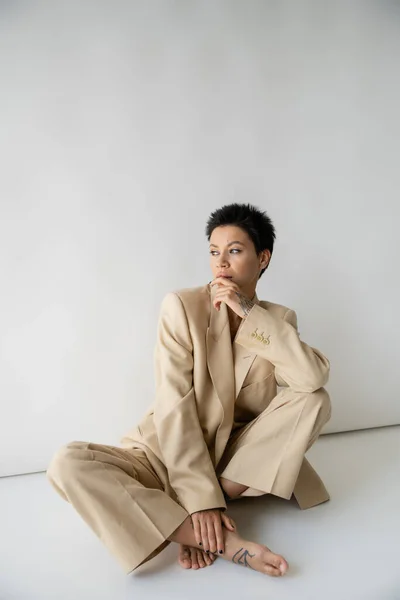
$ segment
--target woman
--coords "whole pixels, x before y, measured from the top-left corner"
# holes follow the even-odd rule
[[[271,261],[276,230],[269,217],[254,206],[234,203],[216,210],[207,221],[206,233],[210,246],[210,266],[214,278],[209,284],[167,293],[161,304],[154,357],[156,388],[155,400],[139,424],[121,439],[121,447],[78,441],[72,442],[58,449],[47,471],[49,481],[63,498],[70,502],[128,573],[155,556],[172,541],[180,544],[179,564],[187,569],[211,565],[217,556],[272,576],[281,576],[289,569],[286,559],[265,546],[242,538],[226,511],[227,501],[244,496],[255,496],[270,493],[289,500],[293,494],[303,510],[330,499],[329,494],[304,455],[318,437],[331,412],[330,398],[324,387],[329,378],[330,363],[323,354],[300,339],[295,312],[284,305],[258,300],[255,286]]]

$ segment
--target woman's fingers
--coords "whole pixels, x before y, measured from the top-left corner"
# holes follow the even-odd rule
[[[197,544],[202,545],[202,538],[200,524],[198,517],[195,513],[192,517],[192,521],[194,533],[196,541]]]
[[[223,533],[221,519],[220,514],[217,519],[216,519],[214,523],[214,527],[216,538],[217,550],[219,554],[221,554],[225,551]]]
[[[213,523],[212,521],[208,521],[207,526],[209,545],[208,550],[209,548],[210,552],[215,553],[217,550],[217,544],[215,532]]]
[[[233,519],[224,513],[221,513],[221,518],[225,526],[233,531],[237,530],[236,529],[236,525]]]
[[[208,530],[206,520],[204,516],[200,517],[201,538],[203,548],[205,551],[209,550],[210,546],[209,547]]]
[[[192,516],[193,527],[196,543],[205,551],[221,554],[225,551],[224,543],[223,524],[220,510],[210,510],[208,511],[200,511]],[[225,522],[230,529],[231,527],[228,517]]]

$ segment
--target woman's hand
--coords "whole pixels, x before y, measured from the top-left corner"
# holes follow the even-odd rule
[[[234,282],[227,278],[222,277],[218,277],[211,281],[211,286],[216,285],[218,286],[214,296],[213,305],[216,310],[220,311],[220,306],[222,301],[226,303],[236,314],[242,318],[247,316],[254,305],[253,301],[243,294],[239,286]]]
[[[220,509],[211,509],[195,512],[191,516],[196,541],[205,551],[209,551],[213,553],[223,553],[225,550],[223,532],[222,526],[224,526],[232,531],[236,531],[236,527],[234,521]]]

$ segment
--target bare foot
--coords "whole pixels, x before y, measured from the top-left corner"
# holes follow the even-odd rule
[[[202,550],[184,544],[180,544],[179,554],[178,561],[181,566],[186,569],[190,569],[191,568],[195,569],[202,568],[212,565],[215,560],[218,557],[210,552],[209,554]]]
[[[215,541],[212,545],[212,549],[209,553],[226,560],[247,567],[265,574],[277,577],[284,575],[290,567],[287,562],[281,555],[273,553],[267,546],[246,540],[240,536],[236,529],[232,530],[224,527],[223,530],[225,551],[219,555],[215,549]],[[204,566],[208,565],[207,556],[204,549],[199,547],[195,537],[190,517],[188,517],[167,539],[178,543],[183,546],[182,551],[189,546],[190,552],[190,559],[192,559],[192,549],[196,551],[195,556],[195,563],[200,566],[203,560]],[[179,557],[179,563],[185,568],[191,568],[190,563],[184,560],[189,557],[182,553]],[[199,561],[199,549],[201,557]]]
[[[267,546],[243,539],[236,533],[228,532],[225,543],[225,552],[222,557],[235,563],[269,575],[278,577],[284,575],[289,567],[287,561],[280,555],[276,554],[270,550]]]

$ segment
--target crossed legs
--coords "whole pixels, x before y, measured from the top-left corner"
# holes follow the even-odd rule
[[[144,452],[134,449],[128,450],[112,446],[83,442],[71,442],[57,452],[47,470],[47,477],[57,492],[72,505],[118,560],[127,574],[155,556],[172,541],[195,546],[187,512],[163,491],[163,485],[151,467]],[[329,395],[322,388],[311,394],[298,393],[289,390],[277,395],[263,413],[247,426],[233,444],[228,443],[221,465],[224,470],[217,473],[223,490],[229,498],[270,493],[287,498],[293,490],[305,452],[316,439],[323,424],[328,420],[330,413]],[[285,559],[271,552],[266,546],[257,547],[225,528],[227,546],[233,554],[230,561],[275,575],[282,574],[287,567]],[[262,469],[248,469],[261,456],[269,456]]]

